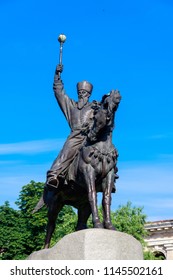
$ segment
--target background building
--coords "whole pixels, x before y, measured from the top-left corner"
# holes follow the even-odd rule
[[[144,240],[147,242],[148,246],[147,246],[149,250],[150,250],[157,256],[161,256],[165,258],[163,259],[169,260],[173,260],[173,219],[169,220],[156,221],[147,223],[145,227],[149,233],[149,236]]]

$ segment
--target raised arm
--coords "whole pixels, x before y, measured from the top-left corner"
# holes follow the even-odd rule
[[[60,72],[61,74],[63,70],[63,66],[62,65],[58,65],[56,68],[54,79],[53,88],[56,99],[59,105],[67,120],[70,126],[71,113],[71,109],[75,106],[75,101],[71,99],[68,95],[65,94],[64,86],[62,81],[60,77]]]

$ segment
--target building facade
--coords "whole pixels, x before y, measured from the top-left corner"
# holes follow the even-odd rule
[[[163,220],[161,221],[157,221],[146,223],[145,227],[147,230],[149,234],[149,235],[145,240],[147,243],[147,248],[153,252],[156,256],[162,256],[163,259],[169,260],[173,260],[173,220]]]

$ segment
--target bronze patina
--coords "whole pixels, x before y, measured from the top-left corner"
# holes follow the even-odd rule
[[[78,210],[78,220],[76,230],[86,229],[88,217],[92,214],[93,228],[104,228],[114,230],[111,220],[110,212],[111,202],[111,196],[115,189],[115,182],[118,177],[117,172],[117,163],[118,153],[112,142],[112,134],[115,124],[114,125],[115,114],[121,99],[119,91],[114,89],[110,93],[103,96],[100,102],[96,101],[88,102],[93,88],[92,84],[85,80],[77,84],[78,101],[77,102],[70,98],[65,92],[63,83],[61,79],[61,74],[63,70],[62,61],[62,47],[66,37],[63,37],[63,43],[61,37],[60,42],[60,62],[56,68],[53,87],[56,99],[70,127],[71,131],[61,151],[53,163],[50,169],[47,173],[47,178],[43,194],[34,211],[39,210],[44,203],[48,208],[48,223],[45,244],[45,248],[49,247],[52,234],[54,231],[57,217],[64,205],[70,205],[74,207]],[[99,218],[97,204],[97,192],[102,192],[103,224]]]

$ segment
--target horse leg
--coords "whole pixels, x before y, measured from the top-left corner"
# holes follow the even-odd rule
[[[97,202],[97,195],[95,185],[95,173],[93,167],[90,166],[92,165],[86,165],[84,169],[83,167],[83,175],[86,187],[87,187],[88,194],[88,198],[91,208],[92,216],[92,220],[94,228],[103,228],[103,226],[101,222],[100,221],[98,213]]]
[[[110,171],[107,176],[103,181],[103,196],[102,203],[103,213],[104,223],[103,221],[104,228],[112,230],[116,230],[114,226],[112,225],[111,218],[111,211],[110,213],[111,202],[112,198],[111,197],[112,189],[114,185],[114,172],[112,171]]]
[[[85,203],[85,204],[80,206],[78,209],[78,220],[76,228],[76,231],[80,230],[87,229],[87,221],[91,213],[91,208],[89,203]]]
[[[57,200],[53,200],[51,205],[50,206],[48,210],[48,219],[47,230],[46,235],[44,248],[46,249],[49,248],[52,235],[55,229],[56,221],[57,217],[63,206],[63,205],[59,200],[57,204]]]

